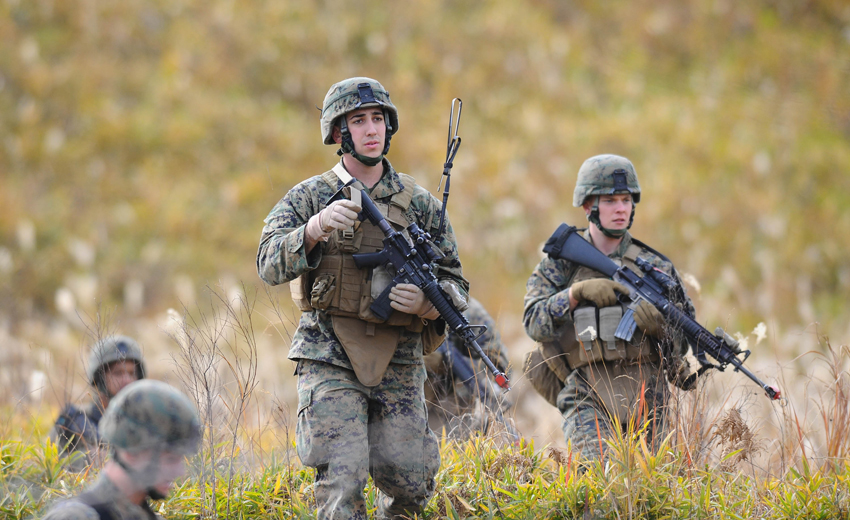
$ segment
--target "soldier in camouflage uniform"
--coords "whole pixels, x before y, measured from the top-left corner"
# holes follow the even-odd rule
[[[528,281],[524,309],[524,323],[527,334],[539,343],[538,349],[526,355],[524,368],[534,387],[563,414],[565,439],[585,460],[602,458],[607,448],[604,440],[615,438],[615,432],[637,431],[645,425],[648,445],[652,447],[662,440],[665,429],[664,409],[670,394],[662,371],[673,384],[684,387],[690,368],[684,358],[688,346],[684,339],[665,328],[660,313],[645,301],[635,308],[635,317],[638,328],[632,341],[627,343],[614,337],[614,332],[625,309],[617,294],[629,294],[625,287],[588,268],[560,259],[554,260],[547,257],[539,263]],[[583,237],[621,266],[625,264],[638,273],[643,272],[635,266],[635,258],[644,259],[676,280],[679,287],[673,300],[693,317],[694,308],[672,263],[664,256],[628,234],[641,194],[635,169],[628,159],[614,155],[600,155],[588,159],[579,170],[573,203],[575,207],[583,207],[591,224]]]
[[[110,336],[99,341],[92,347],[89,357],[87,369],[87,379],[93,390],[93,400],[86,408],[80,408],[72,404],[67,404],[61,412],[50,434],[50,438],[59,448],[63,457],[78,451],[85,456],[72,457],[68,468],[73,471],[80,471],[92,463],[100,444],[98,425],[104,411],[113,397],[128,384],[145,377],[146,370],[141,350],[137,342],[127,336]]]
[[[265,220],[257,258],[258,274],[271,286],[289,282],[293,299],[302,312],[288,358],[297,361],[298,387],[297,451],[303,464],[316,468],[315,494],[319,519],[367,518],[363,489],[370,474],[378,490],[378,515],[383,518],[419,515],[434,491],[439,459],[437,439],[428,427],[424,394],[425,370],[422,355],[438,347],[445,334],[446,324],[415,284],[396,284],[390,295],[394,311],[386,322],[374,317],[368,306],[391,283],[391,274],[383,267],[357,269],[351,254],[380,251],[384,234],[368,221],[358,221],[360,192],[346,188],[342,200],[328,200],[353,178],[357,189],[365,188],[392,226],[401,231],[413,222],[435,237],[439,225],[441,204],[410,176],[397,172],[386,158],[391,138],[399,128],[398,113],[383,85],[372,79],[357,76],[332,85],[325,98],[321,118],[322,139],[326,145],[340,145],[341,161],[328,171],[299,183],[280,200]],[[451,224],[434,244],[444,255],[433,271],[445,290],[463,301],[469,288],[462,272]]]
[[[490,407],[495,406],[504,414],[513,404],[493,380],[487,376],[488,372],[475,351],[466,347],[463,341],[454,332],[450,332],[446,340],[460,357],[446,353],[444,345],[424,358],[428,377],[425,390],[430,428],[438,433],[445,428],[447,436],[457,439],[465,439],[475,432],[487,433],[491,420]],[[479,301],[469,297],[469,308],[463,313],[472,325],[485,325],[488,330],[477,340],[485,353],[501,372],[508,372],[508,353],[493,319]],[[459,374],[455,374],[450,363],[463,363],[476,373],[476,378],[465,382]],[[481,403],[479,385],[490,396],[489,403]]]
[[[150,380],[144,380],[130,384],[111,401],[99,425],[99,432],[109,447],[111,456],[95,482],[85,491],[76,497],[59,503],[46,514],[44,520],[148,520],[162,518],[153,512],[148,499],[159,500],[166,498],[174,480],[186,474],[185,457],[196,454],[201,436],[198,412],[186,396],[166,383]]]

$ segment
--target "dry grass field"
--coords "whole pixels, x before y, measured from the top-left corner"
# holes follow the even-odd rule
[[[295,402],[293,363],[285,358],[298,316],[285,287],[265,288],[253,265],[264,217],[294,183],[329,169],[337,156],[320,142],[317,110],[330,83],[355,74],[376,77],[388,87],[401,114],[389,159],[434,192],[443,161],[449,102],[463,98],[462,145],[455,162],[449,210],[472,292],[495,318],[514,365],[511,418],[531,444],[505,450],[491,437],[469,445],[446,444],[438,498],[428,511],[435,518],[560,516],[685,518],[689,516],[847,518],[848,407],[850,232],[850,8],[840,0],[566,2],[497,0],[480,4],[441,0],[359,6],[338,1],[131,0],[115,3],[74,0],[0,1],[0,469],[0,510],[12,519],[25,517],[46,501],[68,493],[85,479],[65,474],[43,439],[61,404],[88,400],[83,363],[92,340],[113,331],[139,339],[153,377],[182,386],[205,400],[212,442],[179,495],[168,506],[175,517],[262,515],[262,510],[221,500],[216,478],[254,494],[278,516],[296,517],[309,511],[309,474],[297,466],[291,447]],[[582,226],[585,217],[570,204],[576,173],[584,158],[615,152],[633,159],[644,191],[632,232],[670,257],[688,281],[699,319],[709,330],[721,325],[753,350],[747,367],[781,388],[787,400],[774,404],[739,373],[714,373],[693,393],[679,395],[678,428],[665,455],[644,454],[637,437],[621,439],[622,464],[594,468],[579,476],[565,453],[558,413],[534,393],[519,371],[523,354],[534,346],[521,327],[524,283],[541,257],[542,244],[561,221]],[[214,375],[202,389],[190,381],[204,362]],[[17,494],[27,482],[46,494]],[[606,505],[585,496],[620,497]]]

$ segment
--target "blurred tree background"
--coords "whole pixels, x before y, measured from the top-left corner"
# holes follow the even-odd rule
[[[585,158],[600,153],[624,154],[635,163],[644,192],[632,232],[667,255],[702,286],[696,301],[701,322],[745,333],[765,321],[774,345],[788,351],[756,354],[786,361],[816,342],[808,338],[815,325],[838,345],[850,336],[844,307],[850,288],[850,6],[843,0],[590,1],[526,0],[396,2],[179,0],[2,0],[0,14],[0,340],[33,357],[83,343],[78,314],[91,315],[102,305],[111,306],[122,327],[195,302],[205,284],[260,286],[254,263],[263,217],[296,182],[331,168],[336,149],[321,144],[317,109],[331,83],[356,74],[374,77],[386,85],[400,111],[400,129],[388,158],[435,192],[443,160],[450,99],[463,98],[462,145],[456,162],[449,209],[472,290],[497,319],[508,342],[526,345],[520,321],[525,280],[541,257],[541,245],[561,221],[583,225],[584,214],[571,206],[575,175]],[[273,293],[288,302],[286,287]]]

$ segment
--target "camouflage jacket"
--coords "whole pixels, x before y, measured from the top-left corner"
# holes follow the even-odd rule
[[[80,408],[72,404],[65,405],[50,433],[50,438],[59,448],[62,456],[67,456],[76,450],[85,453],[100,446],[100,437],[98,431],[98,425],[103,413],[97,402],[93,402],[86,408]],[[70,469],[74,471],[82,470],[88,463],[87,457],[76,460]]]
[[[527,282],[527,291],[524,301],[524,324],[527,334],[533,339],[540,342],[556,339],[559,329],[572,322],[568,291],[577,266],[566,260],[545,257],[537,266]],[[682,288],[684,296],[683,309],[691,316],[695,316],[695,310],[691,301],[687,295],[678,273],[671,262],[650,249],[644,248],[638,256],[674,278]],[[617,250],[608,257],[622,266],[622,259],[632,242],[632,236],[627,232]],[[680,338],[674,338],[673,355],[680,357],[687,350],[687,344]],[[589,232],[585,231],[583,235],[592,244]]]
[[[276,285],[289,282],[319,265],[325,245],[322,241],[312,249],[309,254],[305,254],[304,232],[309,218],[318,213],[328,199],[344,185],[341,180],[333,189],[319,176],[315,176],[294,186],[276,205],[265,220],[257,256],[257,267],[259,275],[267,284]],[[292,340],[289,359],[308,359],[325,362],[348,369],[353,367],[333,331],[330,316],[324,312],[316,309],[303,313]],[[451,225],[447,217],[445,231],[435,244],[446,257],[435,267],[436,278],[452,280],[466,298],[469,283],[463,278],[457,246]],[[417,184],[406,217],[432,236],[436,235],[439,225],[441,203],[426,190]],[[422,364],[422,334],[403,330],[391,363]],[[400,178],[387,159],[383,159],[384,173],[380,181],[367,191],[375,202],[388,202],[390,197],[404,189]]]
[[[95,483],[84,492],[76,497],[58,503],[42,518],[46,520],[98,520],[102,517],[110,517],[116,520],[159,520],[163,518],[153,512],[146,499],[140,506],[129,501],[108,478],[105,473],[101,473]]]

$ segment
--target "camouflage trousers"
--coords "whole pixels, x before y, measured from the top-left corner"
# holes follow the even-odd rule
[[[625,433],[638,431],[645,426],[646,443],[650,449],[656,449],[666,434],[665,409],[671,393],[659,366],[649,363],[627,367],[614,363],[597,363],[571,371],[557,398],[557,405],[564,419],[563,430],[566,441],[583,460],[603,459],[608,447],[605,440],[612,440]]]
[[[436,437],[428,427],[423,387],[426,375],[423,365],[390,364],[381,382],[376,387],[366,387],[358,381],[353,371],[317,361],[301,359],[298,365],[298,415],[296,433],[296,448],[302,463],[317,470],[314,489],[318,519],[367,519],[364,489],[370,474],[377,489],[378,518],[421,515],[436,486],[435,477],[440,465],[439,447]]]

